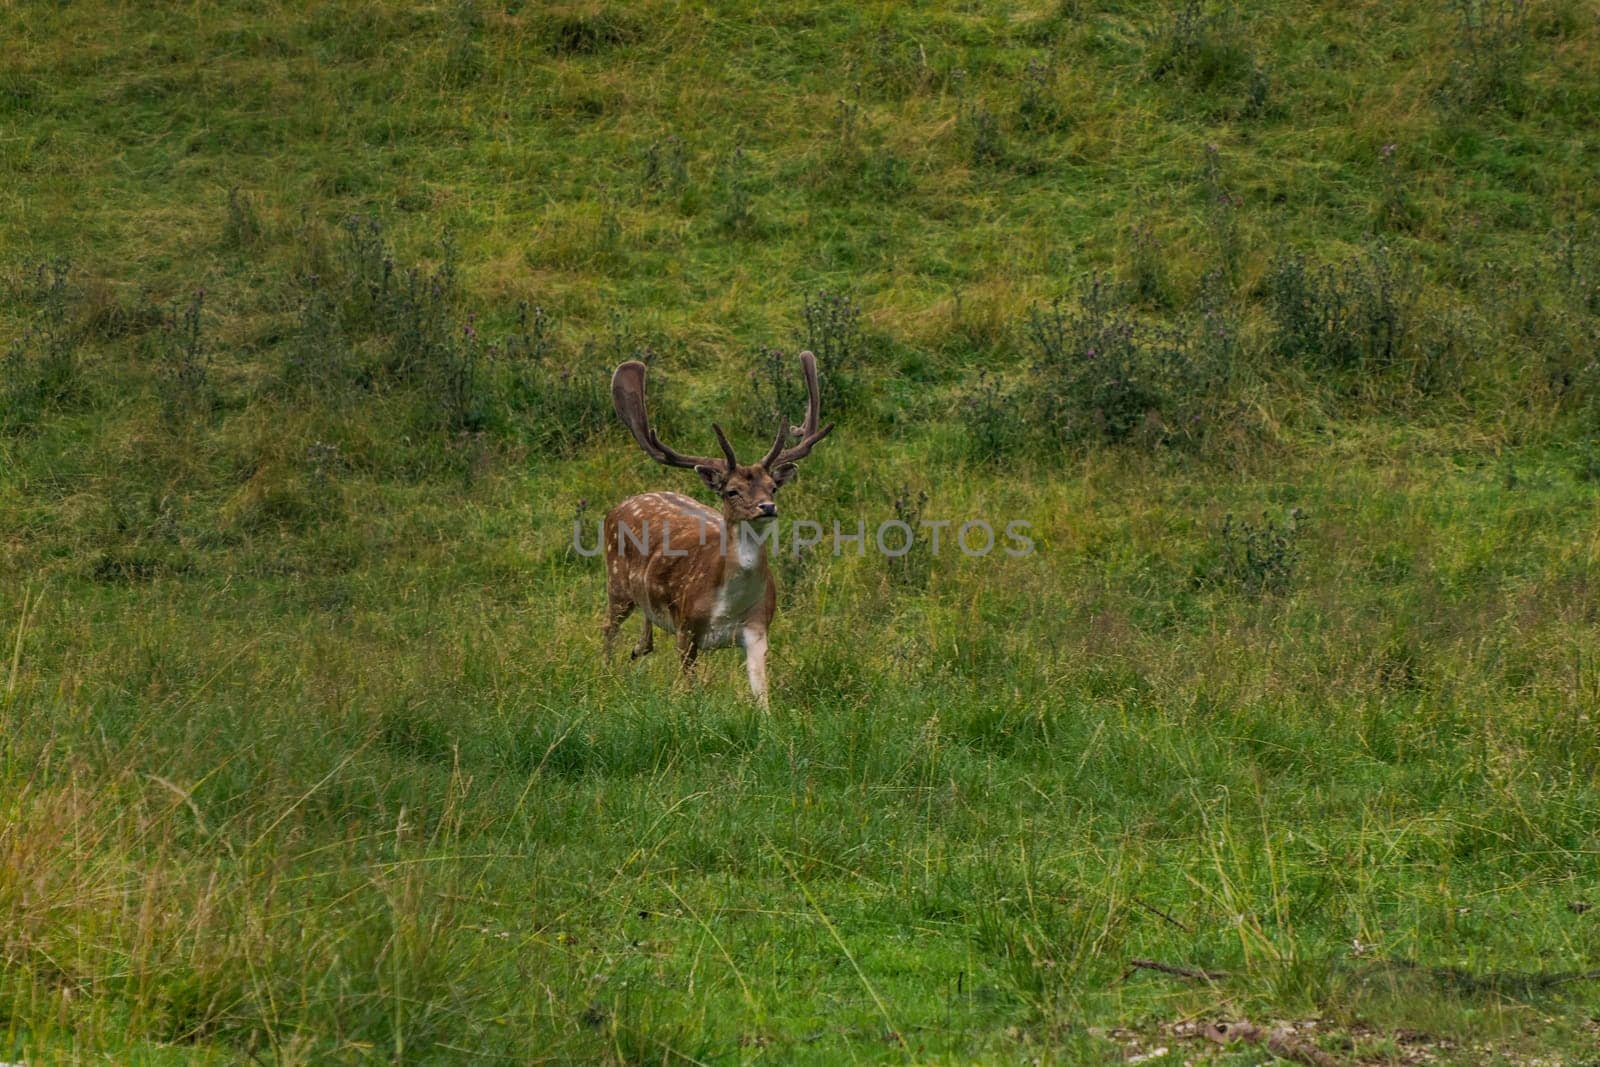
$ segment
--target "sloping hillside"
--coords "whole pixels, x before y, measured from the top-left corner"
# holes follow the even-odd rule
[[[1580,0],[1347,3],[557,3],[131,5],[79,0],[0,6],[0,1037],[0,1060],[156,1062],[1105,1062],[1128,1053],[1265,1061],[1264,1043],[1209,1043],[1187,1019],[1300,1020],[1294,1043],[1373,1063],[1593,1058],[1600,960],[1600,641],[1595,630],[1600,462],[1600,15]],[[868,531],[867,543],[780,552],[770,714],[750,704],[736,652],[708,653],[694,685],[676,683],[671,654],[608,665],[600,657],[601,567],[573,539],[628,493],[700,484],[641,455],[613,415],[606,382],[620,360],[646,358],[665,437],[710,452],[714,419],[751,451],[803,402],[794,353],[817,351],[832,434],[783,494],[784,514]],[[873,550],[884,521],[1027,523],[1032,554]]]

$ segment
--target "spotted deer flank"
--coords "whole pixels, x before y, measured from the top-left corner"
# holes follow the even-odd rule
[[[810,351],[799,355],[808,395],[807,413],[800,427],[781,420],[771,448],[756,465],[740,464],[722,427],[712,424],[723,457],[681,455],[663,444],[650,426],[645,397],[646,366],[638,361],[627,361],[616,369],[611,388],[617,413],[647,455],[666,466],[692,469],[722,502],[719,511],[677,492],[652,492],[629,497],[608,512],[604,524],[608,604],[603,630],[606,658],[610,660],[617,631],[637,606],[645,618],[633,658],[652,652],[654,627],[676,635],[682,673],[689,675],[700,650],[738,646],[744,649],[751,690],[763,708],[769,704],[765,665],[769,627],[776,610],[776,586],[768,565],[765,530],[778,516],[775,493],[796,476],[797,462],[834,429],[832,424],[819,428],[820,403],[816,359]]]

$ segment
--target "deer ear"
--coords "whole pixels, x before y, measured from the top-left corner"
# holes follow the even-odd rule
[[[771,473],[777,485],[781,487],[791,481],[799,471],[796,464],[791,462],[778,465]]]
[[[704,483],[712,490],[720,492],[726,481],[728,472],[717,466],[698,465],[693,468]]]

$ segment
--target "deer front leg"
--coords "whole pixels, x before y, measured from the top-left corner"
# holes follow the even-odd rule
[[[645,617],[643,621],[643,627],[638,643],[631,653],[630,658],[635,660],[649,654],[653,651],[653,633],[652,624],[649,618]]]
[[[680,660],[680,678],[685,681],[692,680],[693,669],[698,653],[698,647],[695,637],[688,626],[683,626],[678,630],[677,643]]]
[[[760,706],[765,710],[770,707],[766,674],[767,635],[764,629],[749,627],[741,634],[741,643],[745,651],[747,671],[752,692]]]

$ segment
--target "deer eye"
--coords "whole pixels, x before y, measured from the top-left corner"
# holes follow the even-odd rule
[[[727,498],[732,498],[738,496],[738,490],[734,489],[728,489],[723,492],[723,496]]]

